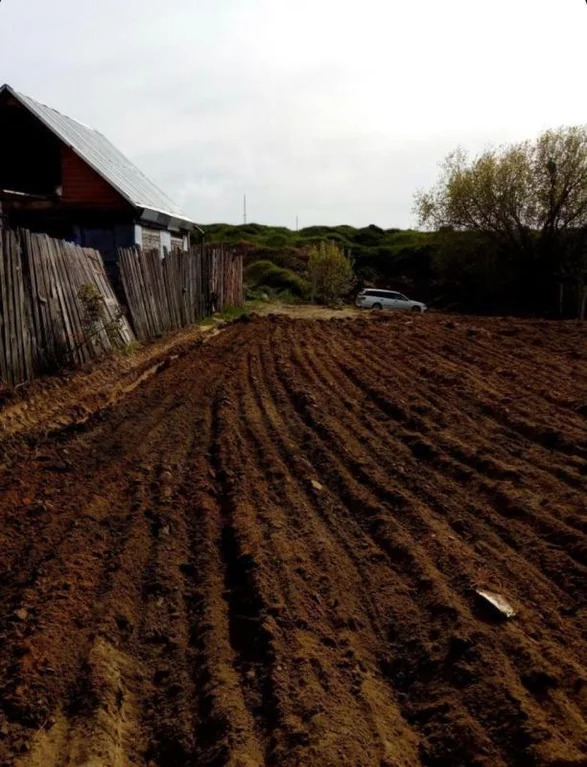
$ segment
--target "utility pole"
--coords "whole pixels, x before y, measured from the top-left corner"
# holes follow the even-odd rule
[[[247,203],[246,194],[244,194],[243,201],[243,221],[245,225],[247,222]]]

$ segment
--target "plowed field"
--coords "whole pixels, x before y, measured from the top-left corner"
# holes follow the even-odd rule
[[[83,422],[49,433],[31,432],[3,441],[0,476],[0,764],[22,767],[181,767],[188,765],[351,767],[566,766],[587,764],[585,602],[586,591],[587,353],[585,332],[571,324],[474,318],[371,316],[325,321],[270,317],[238,322],[159,369],[151,379]],[[486,588],[503,596],[517,613],[510,620],[498,617],[475,592]]]

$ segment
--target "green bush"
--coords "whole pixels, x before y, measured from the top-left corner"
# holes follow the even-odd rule
[[[265,247],[278,249],[287,247],[289,243],[290,238],[285,233],[276,232],[268,235],[260,239],[260,244]]]
[[[271,261],[267,260],[262,260],[249,264],[246,268],[244,274],[245,283],[252,288],[256,288],[267,287],[277,291],[287,291],[293,295],[300,297],[306,296],[309,291],[308,283],[301,277],[292,271],[288,269],[278,266]]]
[[[323,242],[318,246],[311,249],[308,266],[312,287],[312,298],[326,304],[330,304],[339,301],[350,293],[356,281],[352,262],[338,246],[335,242]]]

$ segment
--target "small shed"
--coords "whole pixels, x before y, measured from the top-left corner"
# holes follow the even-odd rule
[[[195,227],[174,202],[153,183],[101,133],[18,92],[7,84],[0,87],[0,223],[12,227],[22,227],[99,250],[107,263],[114,261],[119,248],[138,245],[146,249],[188,249],[190,233]]]

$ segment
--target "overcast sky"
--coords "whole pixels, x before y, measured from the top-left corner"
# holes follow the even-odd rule
[[[434,183],[442,156],[459,144],[475,152],[489,144],[532,137],[545,128],[587,122],[585,56],[587,5],[583,0],[331,0],[2,0],[0,7],[0,81],[100,130],[200,223],[242,221],[242,196],[247,193],[249,221],[294,227],[297,214],[301,226],[339,223],[405,227],[416,224],[412,211],[414,190]]]

